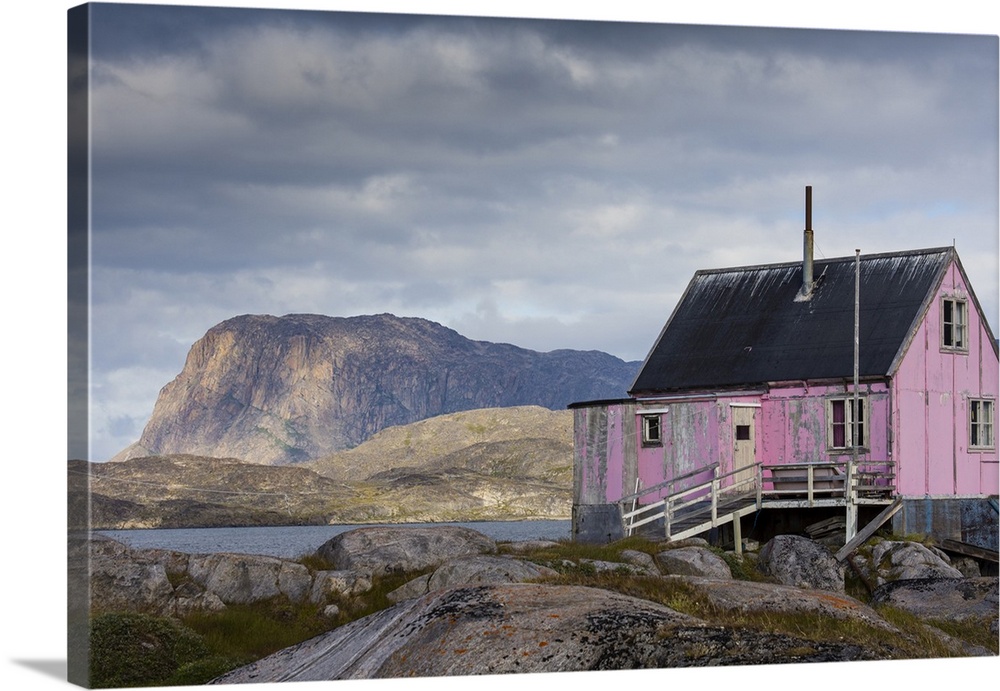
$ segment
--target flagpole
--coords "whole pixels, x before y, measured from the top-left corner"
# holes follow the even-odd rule
[[[847,505],[846,520],[846,538],[849,542],[857,533],[857,507],[855,501],[854,483],[857,470],[860,439],[858,434],[860,413],[859,406],[859,361],[860,339],[859,335],[860,307],[860,249],[856,249],[855,266],[854,342],[853,394],[852,439],[852,463],[847,476],[846,499]]]

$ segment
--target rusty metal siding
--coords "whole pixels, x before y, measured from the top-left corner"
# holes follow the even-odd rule
[[[952,539],[993,550],[998,550],[998,516],[996,499],[939,496],[933,497],[905,497],[902,510],[892,518],[892,530],[899,535],[914,534],[932,535],[939,540]]]

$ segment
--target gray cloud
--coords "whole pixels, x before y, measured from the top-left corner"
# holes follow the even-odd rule
[[[180,369],[188,346],[213,324],[234,314],[306,312],[346,315],[386,311],[438,320],[473,338],[505,341],[536,349],[601,349],[629,359],[642,359],[695,269],[798,259],[804,184],[815,186],[817,247],[825,257],[956,243],[993,327],[997,325],[997,65],[995,37],[231,10],[108,5],[96,13],[92,91],[95,456],[106,458],[134,439],[161,386]]]

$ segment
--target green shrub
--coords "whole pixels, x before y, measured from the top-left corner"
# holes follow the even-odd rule
[[[109,613],[96,616],[91,620],[90,685],[95,688],[148,686],[170,684],[173,676],[181,667],[191,664],[208,655],[209,651],[200,637],[192,630],[169,618],[137,613]]]

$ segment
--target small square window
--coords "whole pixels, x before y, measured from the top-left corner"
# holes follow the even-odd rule
[[[751,430],[750,425],[746,425],[738,424],[735,428],[735,437],[737,441],[749,441],[751,438]]]
[[[662,446],[661,425],[661,418],[659,414],[655,415],[643,415],[641,419],[642,421],[642,444],[645,446]]]
[[[942,302],[942,347],[955,350],[967,350],[967,303],[963,300],[951,298],[945,298]]]
[[[975,449],[985,449],[994,448],[995,444],[994,431],[994,400],[970,400],[969,447]]]

